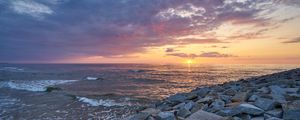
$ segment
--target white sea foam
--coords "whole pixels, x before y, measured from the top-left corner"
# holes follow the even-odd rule
[[[124,106],[128,104],[122,103],[118,103],[114,100],[106,99],[107,100],[99,99],[92,99],[85,97],[77,97],[78,100],[84,103],[86,103],[92,106],[103,106],[107,107],[118,106]]]
[[[35,91],[46,91],[47,87],[50,86],[51,86],[73,82],[78,81],[76,80],[11,80],[9,81],[0,81],[0,88],[8,88],[20,90]]]
[[[6,71],[17,72],[21,72],[25,70],[23,68],[13,67],[1,67],[0,70]]]

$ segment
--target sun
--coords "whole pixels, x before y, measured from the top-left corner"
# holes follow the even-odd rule
[[[189,59],[185,62],[190,65],[191,64],[193,63],[193,60]]]

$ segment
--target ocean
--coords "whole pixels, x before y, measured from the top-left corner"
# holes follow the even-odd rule
[[[17,119],[31,120],[50,119],[81,119],[118,120],[123,118],[146,106],[150,105],[170,95],[180,92],[188,92],[198,87],[209,85],[220,84],[225,82],[238,80],[282,71],[299,67],[300,65],[274,65],[270,64],[266,65],[261,64],[253,65],[234,65],[200,64],[188,66],[186,65],[166,65],[144,64],[0,64],[0,119],[6,120]]]

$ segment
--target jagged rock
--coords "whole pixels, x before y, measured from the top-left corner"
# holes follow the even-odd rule
[[[264,120],[264,117],[254,117],[250,120]]]
[[[272,95],[273,99],[277,101],[277,102],[284,103],[286,102],[285,99],[284,95],[286,94],[286,91],[282,88],[277,85],[271,85],[273,86],[269,86],[271,93],[271,97]]]
[[[199,103],[195,103],[192,109],[191,110],[192,114],[193,113],[201,109],[207,108],[209,106],[207,104]]]
[[[147,108],[141,111],[143,113],[156,114],[160,112],[160,110],[159,109],[151,108]]]
[[[274,108],[276,104],[276,102],[274,100],[265,98],[259,98],[255,101],[254,105],[264,110],[270,110]]]
[[[256,90],[262,93],[266,94],[270,92],[269,88],[265,87],[263,87],[259,89]]]
[[[234,102],[242,102],[247,100],[248,98],[248,92],[240,92],[242,93],[237,93],[237,94],[233,96],[231,100]]]
[[[274,117],[270,117],[272,118],[268,118],[265,120],[284,120],[279,118]]]
[[[258,96],[254,94],[255,95],[250,96],[248,100],[249,102],[253,102],[257,100],[259,97],[260,96]]]
[[[247,103],[243,103],[241,104],[236,108],[237,110],[243,112],[241,113],[245,113],[253,115],[260,115],[264,113],[264,110],[261,109],[253,105]]]
[[[210,96],[205,96],[207,97],[202,98],[195,102],[200,103],[211,103],[214,99],[214,98]]]
[[[247,114],[240,114],[235,117],[237,117],[241,118],[243,120],[250,120],[251,118],[251,116]]]
[[[196,112],[191,115],[184,120],[224,120],[226,119],[218,115],[211,113],[200,110]]]
[[[230,116],[234,116],[241,113],[242,112],[237,109],[231,108],[225,108],[221,110],[216,113],[217,114],[221,116],[227,117]]]
[[[139,113],[134,115],[127,117],[129,118],[125,118],[125,120],[146,120],[148,116],[149,118],[150,114],[148,113]]]
[[[219,95],[219,98],[225,102],[226,104],[231,103],[231,96],[225,95]]]
[[[238,92],[236,90],[232,89],[228,89],[224,91],[223,94],[226,95],[233,96]]]
[[[282,113],[283,113],[282,109],[276,109],[268,111],[264,114],[267,114],[273,117],[281,118],[282,117]]]
[[[194,107],[195,103],[192,101],[190,101],[183,106],[183,107],[188,110],[190,110]]]
[[[299,90],[299,88],[285,88],[284,90],[288,93],[297,93]]]
[[[283,105],[283,119],[295,120],[300,118],[300,100],[295,100],[297,101],[290,102],[286,104]]]
[[[204,87],[206,88],[201,88],[195,91],[195,92],[199,97],[203,97],[208,94],[208,93],[210,90],[211,89]]]
[[[168,101],[171,102],[177,103],[184,102],[186,100],[186,96],[185,96],[181,94],[175,94],[177,95],[173,95],[167,98]]]
[[[182,108],[177,112],[177,116],[184,118],[185,118],[192,113],[188,110],[184,108]]]
[[[173,108],[175,109],[179,109],[184,107],[185,103],[183,102],[184,103],[180,103],[174,106]]]
[[[225,102],[219,99],[216,100],[212,103],[211,103],[210,107],[215,110],[219,110],[224,108],[225,104]]]
[[[160,120],[176,120],[175,116],[173,112],[160,112],[159,114],[158,112],[157,118]]]

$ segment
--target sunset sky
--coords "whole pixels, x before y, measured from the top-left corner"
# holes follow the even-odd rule
[[[0,62],[25,63],[157,63],[161,64],[174,63],[181,63],[191,59],[194,63],[242,64],[244,63],[251,64],[265,63],[288,64],[300,64],[300,0],[0,0]]]

